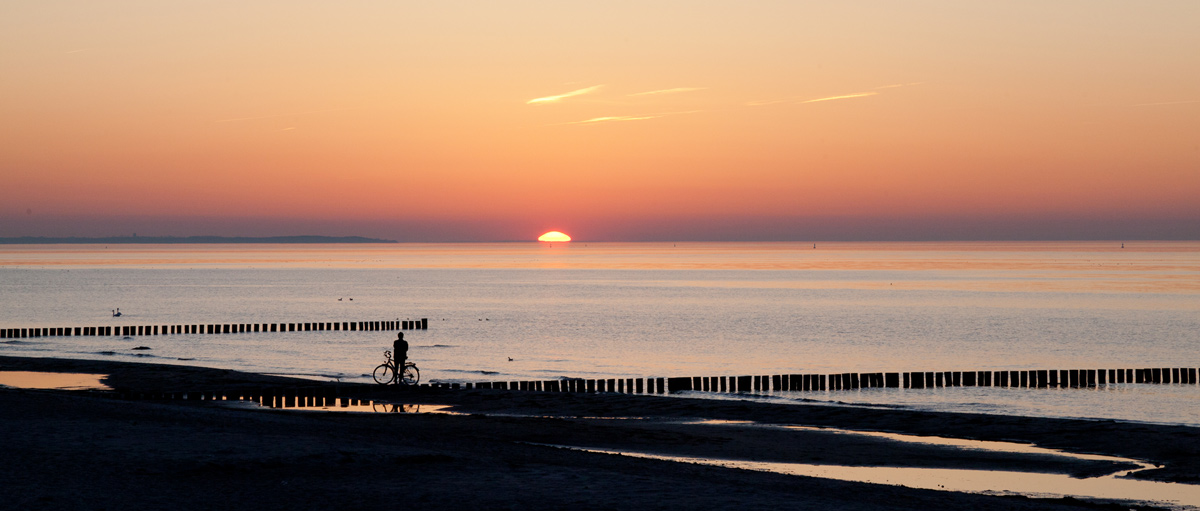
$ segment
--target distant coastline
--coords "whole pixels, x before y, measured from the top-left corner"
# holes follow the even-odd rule
[[[195,236],[182,237],[166,236],[121,236],[117,237],[16,237],[0,238],[0,244],[166,244],[330,244],[397,243],[397,241],[356,236],[337,237],[323,236],[289,236],[253,237]]]

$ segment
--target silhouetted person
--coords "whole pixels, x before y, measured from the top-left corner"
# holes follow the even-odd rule
[[[404,368],[407,361],[407,353],[409,345],[404,339],[404,335],[403,332],[398,332],[397,338],[393,343],[393,352],[396,365],[396,377],[398,381],[402,381]]]

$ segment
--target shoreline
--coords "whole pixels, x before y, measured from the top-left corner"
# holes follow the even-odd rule
[[[1110,462],[1068,461],[1038,455],[972,452],[935,446],[853,438],[817,429],[824,428],[1028,443],[1069,452],[1133,458],[1162,466],[1134,474],[1133,479],[1200,484],[1200,428],[1097,420],[1059,419],[817,405],[614,394],[575,394],[513,391],[381,388],[373,385],[328,383],[218,369],[146,363],[0,356],[0,370],[99,373],[114,392],[0,390],[0,435],[11,440],[0,451],[0,464],[25,495],[33,491],[66,509],[63,499],[81,493],[110,506],[149,499],[183,499],[170,505],[197,509],[227,502],[218,495],[194,500],[197,469],[204,484],[218,484],[230,473],[245,481],[244,505],[264,502],[250,490],[293,471],[318,493],[421,491],[431,496],[418,507],[582,508],[629,507],[682,509],[727,502],[734,507],[805,504],[853,509],[955,507],[994,509],[1100,506],[1077,499],[1036,499],[944,492],[793,476],[554,449],[546,444],[721,459],[839,465],[1010,470],[1089,476],[1124,469]],[[257,386],[314,387],[396,403],[448,405],[463,415],[342,413],[220,407],[196,401],[128,401],[111,398],[121,393],[224,389],[232,392]],[[56,482],[75,465],[26,470],[41,459],[71,459],[96,482]],[[809,426],[812,430],[694,423],[698,420],[752,421],[754,425]],[[377,450],[390,460],[383,469],[368,462]],[[137,496],[114,488],[143,483]],[[455,502],[440,501],[434,496],[443,491],[455,496]],[[292,503],[306,509],[326,499]]]

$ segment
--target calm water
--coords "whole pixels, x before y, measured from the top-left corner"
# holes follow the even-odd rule
[[[343,321],[430,318],[430,330],[410,333],[410,358],[420,364],[425,381],[474,381],[592,377],[690,376],[865,371],[919,371],[1200,366],[1200,242],[1081,242],[1059,243],[820,243],[691,243],[573,244],[442,244],[255,246],[0,246],[0,327]],[[291,333],[34,339],[0,344],[2,354],[154,361],[365,381],[394,336],[386,332],[297,332]],[[777,394],[769,399],[815,399],[941,409],[1200,424],[1200,386],[1117,385],[1090,390],[966,388]],[[138,344],[152,347],[148,352],[129,351]],[[110,317],[118,306],[125,316]]]

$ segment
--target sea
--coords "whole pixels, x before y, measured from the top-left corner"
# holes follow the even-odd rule
[[[528,243],[239,245],[0,245],[0,328],[199,324],[339,322],[428,319],[428,330],[406,331],[410,359],[420,366],[423,382],[469,382],[595,378],[762,375],[811,373],[1200,367],[1200,242],[1150,241],[1025,242]],[[0,339],[0,354],[191,365],[365,383],[396,335],[394,331],[301,331],[262,333]],[[692,397],[1100,419],[1200,426],[1200,385],[1120,384],[1077,389],[975,387],[727,394],[684,392]]]

